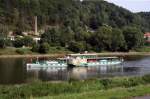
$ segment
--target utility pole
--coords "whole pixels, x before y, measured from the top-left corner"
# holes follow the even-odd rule
[[[34,17],[35,22],[34,25],[35,23],[35,28],[34,29],[35,35],[38,35],[37,28],[37,16]]]

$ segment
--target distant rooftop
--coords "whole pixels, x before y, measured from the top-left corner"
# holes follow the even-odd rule
[[[82,53],[84,54],[80,53],[76,53],[78,54],[68,54],[71,56],[96,56],[98,54],[94,53]]]
[[[144,35],[144,37],[150,37],[150,32],[146,32]]]

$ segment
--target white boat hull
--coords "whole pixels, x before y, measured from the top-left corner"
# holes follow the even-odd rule
[[[67,64],[38,64],[34,63],[31,63],[27,64],[27,70],[34,69],[46,69],[51,68],[51,69],[55,68],[56,70],[56,68],[60,69],[68,67],[67,66]]]

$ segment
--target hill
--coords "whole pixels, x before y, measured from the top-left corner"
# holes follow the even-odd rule
[[[49,26],[71,26],[74,30],[78,26],[82,26],[82,27],[86,26],[92,29],[96,29],[104,24],[105,24],[109,25],[113,27],[117,27],[121,28],[128,25],[140,27],[142,18],[136,14],[134,14],[125,9],[122,8],[115,5],[102,0],[89,1],[85,1],[81,2],[78,0],[0,0],[0,23],[10,27],[9,28],[15,29],[28,30],[32,29],[33,22],[33,18],[34,16],[38,16],[38,20],[39,24],[38,25],[42,28],[48,25]]]
[[[146,32],[149,26],[150,25],[144,25],[146,18],[141,17],[141,14],[135,14],[123,8],[117,6],[113,4],[102,0],[86,1],[80,2],[80,0],[0,0],[0,30],[7,31],[12,31],[16,32],[29,31],[33,30],[34,21],[34,16],[38,16],[38,27],[41,29],[47,31],[42,36],[41,42],[47,42],[51,45],[69,47],[70,50],[79,51],[87,49],[92,49],[94,47],[96,51],[103,50],[124,50],[133,48],[141,45],[141,38],[135,38],[135,43],[139,44],[133,44],[128,40],[133,38],[125,35],[126,33],[125,29],[128,30],[134,34],[141,35],[137,33]],[[117,32],[120,38],[114,36],[113,32]],[[116,44],[115,39],[119,39],[121,43]],[[102,41],[101,45],[98,43]],[[78,49],[79,45],[81,49]],[[73,49],[77,48],[76,50]],[[138,36],[133,36],[136,37]]]

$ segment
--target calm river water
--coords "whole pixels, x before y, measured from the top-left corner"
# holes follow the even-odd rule
[[[129,57],[125,57],[125,61],[122,65],[112,66],[104,66],[86,67],[82,67],[66,68],[60,69],[62,68],[48,68],[43,70],[42,68],[38,69],[32,69],[27,71],[26,68],[26,63],[30,61],[31,59],[27,58],[0,58],[0,84],[17,84],[31,82],[39,80],[46,81],[65,81],[71,79],[69,78],[76,79],[81,79],[100,78],[106,77],[121,76],[140,76],[146,74],[150,74],[150,56],[127,56]],[[35,60],[34,57],[32,60]]]

